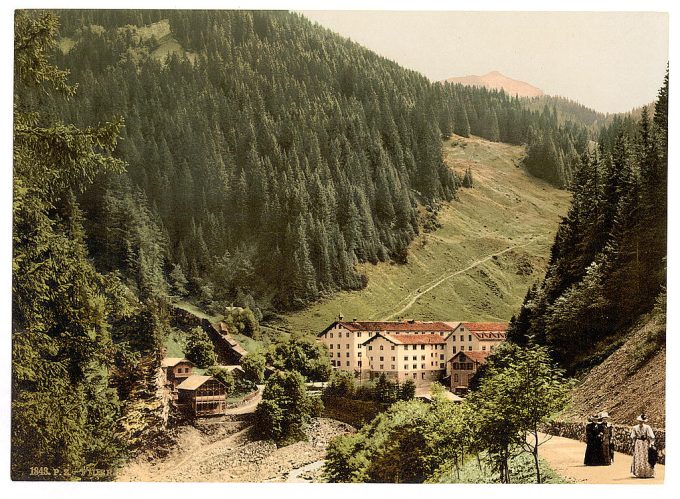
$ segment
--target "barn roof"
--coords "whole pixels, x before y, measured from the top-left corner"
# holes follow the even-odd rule
[[[185,358],[173,357],[167,357],[161,360],[161,367],[173,367],[180,363],[188,363],[192,365],[193,366],[192,362]]]
[[[209,380],[215,379],[211,376],[201,375],[191,375],[182,382],[177,387],[178,390],[190,390],[192,391],[197,389]]]

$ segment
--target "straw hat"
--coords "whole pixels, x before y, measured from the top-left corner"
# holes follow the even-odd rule
[[[646,418],[645,414],[641,414],[635,419],[640,422],[646,422],[647,420],[647,416]]]
[[[602,419],[609,419],[610,417],[607,411],[601,411],[603,412],[599,413],[599,417]]]

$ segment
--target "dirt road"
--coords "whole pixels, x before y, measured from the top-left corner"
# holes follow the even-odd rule
[[[583,461],[585,450],[585,443],[567,438],[552,436],[547,442],[540,446],[539,451],[540,456],[547,461],[552,469],[562,476],[571,479],[577,483],[600,484],[662,484],[664,480],[665,468],[662,464],[655,467],[656,477],[648,479],[637,479],[630,476],[630,466],[633,457],[616,452],[614,461],[611,466],[584,466]],[[546,435],[542,435],[542,439],[548,438]]]

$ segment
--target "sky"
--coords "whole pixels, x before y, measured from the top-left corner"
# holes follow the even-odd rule
[[[320,24],[436,81],[455,76],[480,75],[496,70],[512,78],[524,81],[542,89],[545,93],[570,98],[601,112],[625,112],[653,101],[662,83],[668,58],[668,14],[656,12],[493,12],[323,11],[301,11],[304,15]]]

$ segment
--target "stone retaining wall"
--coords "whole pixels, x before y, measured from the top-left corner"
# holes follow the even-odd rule
[[[253,399],[258,395],[260,390],[259,388],[254,391],[250,393],[238,401],[226,404],[226,409],[232,409],[240,407],[251,401]]]
[[[585,424],[579,423],[557,421],[546,424],[542,430],[549,434],[579,440],[585,443]],[[631,426],[613,425],[613,443],[615,451],[621,453],[631,455],[633,442],[630,438]],[[665,464],[665,429],[653,429],[655,436],[655,445],[659,452],[658,463]]]

